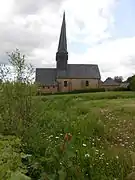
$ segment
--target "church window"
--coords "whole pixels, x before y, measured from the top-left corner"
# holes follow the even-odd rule
[[[64,87],[67,87],[67,81],[64,81]]]
[[[86,86],[89,86],[89,81],[86,81]]]

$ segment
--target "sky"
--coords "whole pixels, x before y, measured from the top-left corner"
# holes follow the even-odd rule
[[[55,67],[56,64],[55,59],[56,52],[57,50],[63,13],[65,10],[66,14],[67,38],[68,42],[69,64],[98,64],[101,74],[102,80],[104,80],[108,77],[121,76],[125,79],[129,76],[135,74],[135,1],[133,0],[37,0],[4,0],[0,0],[0,63],[8,64],[8,58],[6,52],[10,52],[18,48],[22,53],[26,55],[27,62],[29,62],[36,68]]]

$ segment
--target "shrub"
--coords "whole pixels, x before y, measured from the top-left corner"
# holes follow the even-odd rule
[[[38,91],[37,94],[38,95],[45,95],[43,96],[50,95],[55,95],[53,94],[57,95],[68,94],[74,94],[87,93],[100,92],[105,92],[105,89],[103,88],[92,88],[90,89],[85,89],[75,90],[67,92],[63,92],[49,93],[51,92],[47,93],[46,93]]]
[[[129,86],[130,90],[135,91],[135,76],[132,76]]]
[[[23,175],[27,172],[26,169],[27,168],[23,165],[21,160],[22,158],[23,153],[21,151],[21,141],[17,137],[9,136],[2,136],[1,134],[0,139],[0,179],[3,180],[9,180],[12,176],[15,173],[20,172],[21,175],[25,177],[27,176]]]
[[[120,87],[113,89],[113,91],[131,91],[127,88],[123,87]]]

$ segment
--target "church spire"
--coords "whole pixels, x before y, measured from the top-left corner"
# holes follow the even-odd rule
[[[58,50],[56,54],[57,68],[58,72],[60,70],[66,70],[67,68],[67,62],[68,58],[67,45],[66,29],[65,13],[65,11],[63,15],[63,20],[61,28],[60,36],[59,41]]]
[[[58,52],[67,52],[67,43],[66,30],[66,25],[65,16],[65,12],[64,10],[63,18],[63,22],[62,23],[60,36],[58,48]]]

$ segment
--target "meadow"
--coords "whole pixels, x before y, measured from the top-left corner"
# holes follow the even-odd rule
[[[9,106],[5,108],[1,124],[0,128],[2,136],[0,138],[0,147],[2,147],[0,151],[0,179],[10,179],[11,174],[16,172],[21,173],[24,179],[43,180],[72,180],[76,179],[83,180],[125,180],[130,173],[134,172],[135,162],[135,92],[99,92],[97,93],[78,94],[66,95],[35,96],[31,99],[27,96],[18,96],[21,98],[18,101],[14,98],[5,100],[8,102]],[[9,113],[4,114],[10,106],[10,117],[14,117],[9,122]],[[3,162],[4,157],[7,161]],[[8,157],[3,154],[7,153]],[[22,116],[19,115],[22,111]],[[10,144],[8,140],[10,137]],[[9,173],[7,175],[7,168]],[[3,101],[5,103],[4,98]]]

